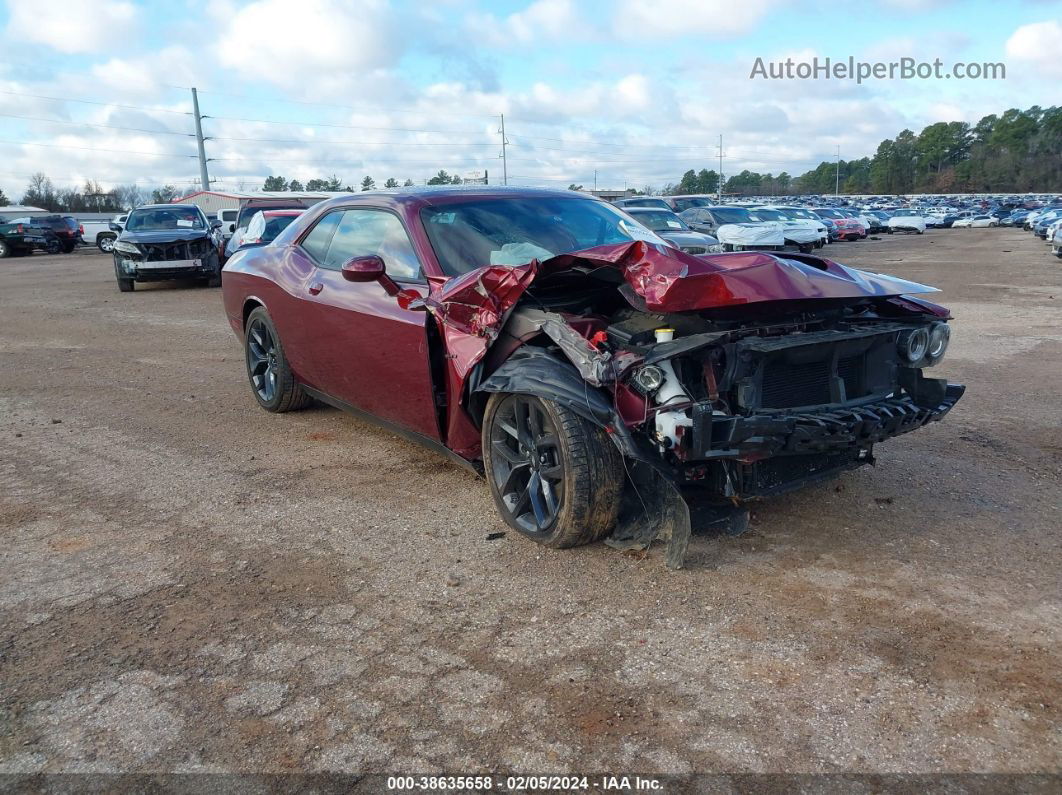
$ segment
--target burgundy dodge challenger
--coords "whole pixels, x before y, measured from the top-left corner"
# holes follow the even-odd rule
[[[545,546],[568,547],[601,539],[618,548],[646,548],[656,537],[667,542],[666,564],[681,567],[690,532],[689,495],[740,525],[741,501],[782,492],[874,461],[873,445],[942,418],[962,396],[965,387],[922,375],[943,358],[949,339],[948,310],[912,295],[935,289],[808,255],[752,252],[694,256],[678,250],[606,202],[576,192],[533,189],[452,187],[350,195],[315,205],[269,244],[237,253],[223,269],[223,295],[228,320],[243,343],[251,391],[262,408],[276,413],[307,407],[314,399],[372,418],[485,475],[499,513],[510,526]]]

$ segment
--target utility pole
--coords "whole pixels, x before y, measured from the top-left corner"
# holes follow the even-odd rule
[[[596,193],[597,189],[597,171],[595,168],[594,173],[594,190]]]
[[[719,169],[717,189],[717,203],[721,203],[722,199],[723,183],[724,180],[722,164],[723,158],[723,137],[720,133],[718,146],[719,154]]]
[[[501,136],[501,143],[502,151],[501,158],[503,162],[503,185],[507,185],[507,168],[506,147],[508,144],[505,133],[505,129],[504,114],[500,114],[500,127],[499,132]]]
[[[207,160],[206,156],[201,122],[202,118],[200,114],[196,88],[192,86],[191,90],[193,105],[193,112],[195,123],[195,132],[197,141],[201,183],[203,191],[209,191],[210,187],[210,183],[207,168]]]
[[[839,194],[839,154],[840,148],[838,144],[837,151],[835,169],[835,196]]]

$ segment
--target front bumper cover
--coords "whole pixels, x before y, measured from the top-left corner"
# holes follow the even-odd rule
[[[847,407],[829,407],[821,410],[755,414],[750,416],[728,416],[712,415],[710,407],[699,405],[695,407],[690,460],[736,459],[748,462],[772,456],[831,452],[846,449],[869,449],[876,443],[914,430],[944,417],[964,394],[965,385],[947,384],[928,406],[925,399],[916,400],[909,394]]]
[[[118,271],[122,273],[123,278],[130,278],[139,282],[158,281],[167,281],[183,279],[207,278],[219,275],[221,270],[217,252],[215,251],[202,258],[199,267],[156,267],[160,263],[152,262],[152,267],[141,267],[144,261],[139,258],[133,258],[119,252],[115,252],[114,257]]]

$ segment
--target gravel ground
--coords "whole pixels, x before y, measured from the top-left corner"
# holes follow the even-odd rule
[[[597,545],[570,551],[544,550],[502,529],[483,483],[437,456],[330,408],[274,417],[257,408],[246,384],[240,348],[224,318],[219,290],[158,285],[119,295],[109,257],[89,253],[4,260],[0,269],[0,771],[167,771],[590,772],[1058,772],[1062,766],[1062,618],[1060,614],[1062,413],[1062,264],[1026,232],[988,229],[934,231],[831,246],[834,259],[939,285],[957,320],[943,374],[968,384],[967,396],[944,422],[878,447],[878,465],[755,507],[751,532],[737,539],[702,530],[693,537],[686,570],[667,572],[659,548],[640,558]]]

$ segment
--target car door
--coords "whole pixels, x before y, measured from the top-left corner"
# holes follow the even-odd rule
[[[297,298],[304,306],[299,314],[313,323],[298,333],[301,361],[306,379],[313,386],[347,404],[436,440],[440,439],[429,364],[425,312],[402,308],[377,282],[355,283],[344,279],[341,266],[354,257],[373,255],[383,258],[389,277],[426,295],[427,285],[420,263],[400,218],[387,210],[363,207],[338,209],[326,214],[310,229],[295,248],[295,256],[305,258],[308,275]]]

